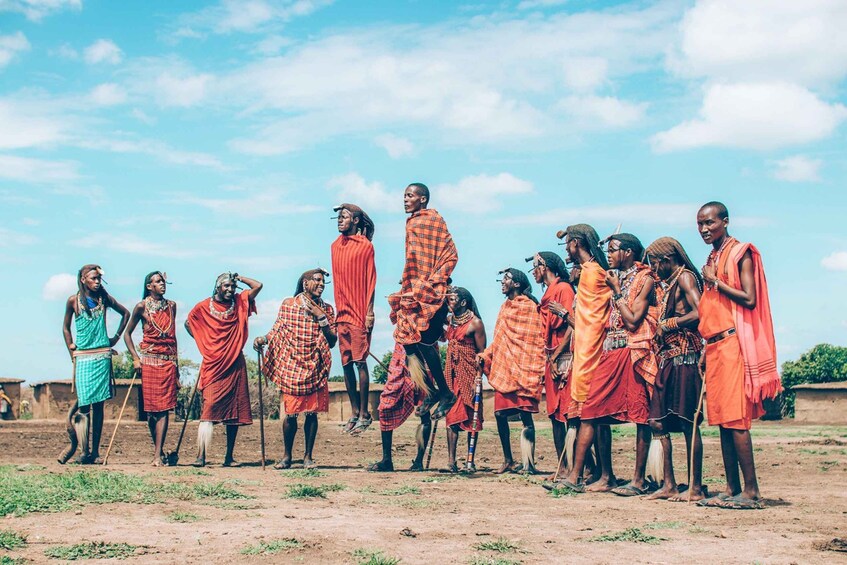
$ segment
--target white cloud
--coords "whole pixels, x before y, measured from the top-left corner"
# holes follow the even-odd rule
[[[175,194],[171,201],[176,204],[201,206],[214,212],[245,218],[254,218],[261,215],[284,215],[308,213],[320,210],[320,207],[312,205],[304,205],[291,202],[290,194],[286,191],[269,189],[251,194],[249,198],[242,197],[234,198],[218,198],[198,197],[191,194]]]
[[[209,84],[213,79],[212,75],[206,74],[185,75],[179,76],[166,72],[159,75],[155,81],[157,102],[163,106],[189,107],[198,104],[205,98]]]
[[[138,108],[134,108],[131,113],[131,116],[137,119],[143,123],[147,125],[152,125],[156,123],[156,119],[148,115],[142,110]]]
[[[19,31],[10,35],[0,35],[0,68],[5,66],[19,53],[30,49],[30,45],[27,39],[23,33]]]
[[[775,162],[775,169],[771,172],[776,179],[790,182],[816,182],[820,181],[819,171],[823,161],[819,159],[811,159],[802,155],[791,156]]]
[[[574,87],[584,92],[611,84],[621,77],[653,67],[673,37],[673,25],[680,14],[679,5],[662,3],[646,8],[628,6],[576,14],[562,13],[524,18],[500,14],[476,17],[465,23],[451,22],[421,26],[380,26],[336,33],[294,45],[279,56],[262,59],[235,71],[216,76],[214,94],[221,103],[247,109],[246,117],[256,116],[254,132],[231,141],[232,149],[260,155],[275,155],[306,148],[341,135],[390,131],[418,126],[443,137],[448,145],[491,144],[526,148],[526,140],[561,139],[564,129],[577,127],[556,108],[556,101],[571,93]],[[593,109],[610,124],[628,124],[643,110],[636,105],[596,98]]]
[[[592,91],[604,84],[606,82],[608,70],[608,61],[601,57],[574,57],[566,60],[563,66],[564,79],[567,86],[576,91]]]
[[[532,193],[533,187],[532,183],[518,178],[508,173],[501,173],[497,175],[488,175],[484,174],[466,177],[453,184],[440,184],[432,187],[433,206],[437,208],[460,210],[472,215],[485,214],[502,208],[501,197]]]
[[[37,239],[29,234],[25,234],[0,227],[0,247],[31,245],[37,241]]]
[[[79,177],[76,163],[68,161],[54,161],[8,155],[0,155],[0,178],[27,183],[53,183],[74,180]]]
[[[75,275],[67,273],[59,273],[49,277],[42,289],[42,298],[49,301],[62,300],[67,298],[78,290],[77,283],[77,279]]]
[[[258,33],[274,25],[287,22],[297,17],[307,16],[322,7],[331,4],[333,0],[223,0],[217,4],[193,13],[185,14],[177,19],[177,28],[173,35],[178,38],[202,38],[206,33],[224,34],[237,33]]]
[[[338,203],[347,202],[360,206],[367,211],[378,210],[385,211],[402,210],[402,189],[395,192],[388,191],[382,183],[377,181],[368,184],[358,173],[349,173],[331,178],[327,184],[328,188],[336,190],[336,199]]]
[[[681,42],[678,52],[672,54],[669,64],[672,69],[689,76],[701,76],[725,82],[748,81],[786,81],[806,85],[837,82],[847,74],[847,36],[842,32],[847,26],[847,4],[842,0],[700,0],[686,13],[681,25]]]
[[[564,5],[569,0],[522,0],[517,6],[517,10],[523,10],[540,9]]]
[[[719,84],[708,87],[698,118],[680,124],[668,130],[654,135],[651,140],[654,151],[664,152],[709,146],[716,146],[765,150],[815,141],[828,137],[847,116],[847,108],[840,104],[828,104],[806,89],[791,83],[762,83]]]
[[[180,259],[199,256],[206,253],[195,250],[187,249],[173,241],[162,243],[145,240],[132,234],[98,233],[93,233],[86,236],[70,241],[70,244],[85,248],[103,248],[119,252]]]
[[[126,101],[127,95],[121,86],[114,83],[104,83],[95,87],[91,92],[89,96],[94,103],[100,106],[109,106],[121,104]]]
[[[25,103],[0,99],[0,149],[14,149],[43,146],[53,144],[63,138],[66,125],[61,119],[45,115],[39,109]]]
[[[574,118],[581,126],[588,129],[596,127],[603,128],[623,128],[631,126],[642,120],[647,109],[648,103],[633,103],[608,96],[580,95],[567,97],[560,102],[559,107]]]
[[[76,146],[94,150],[103,150],[118,153],[138,153],[150,155],[166,162],[181,165],[189,165],[205,167],[221,171],[230,169],[217,158],[206,153],[181,150],[174,148],[163,142],[155,140],[115,138],[110,138],[106,136],[97,136],[77,139],[73,141]]]
[[[106,63],[114,65],[120,63],[123,57],[123,53],[119,47],[112,41],[107,39],[100,39],[85,49],[83,55],[86,63],[91,64]]]
[[[822,259],[821,262],[822,267],[831,271],[847,271],[847,251],[837,251]]]
[[[393,160],[412,155],[415,148],[411,141],[405,138],[396,136],[392,134],[383,134],[375,138],[375,143],[384,149]]]
[[[23,14],[28,19],[32,21],[38,21],[46,16],[64,9],[69,8],[79,10],[82,8],[82,0],[0,0],[0,12],[9,11]]]
[[[57,49],[49,51],[51,55],[66,59],[73,60],[79,59],[79,53],[69,44],[65,43],[60,46]]]

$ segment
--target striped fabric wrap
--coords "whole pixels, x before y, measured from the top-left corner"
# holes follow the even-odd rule
[[[366,316],[373,299],[376,282],[376,272],[374,258],[374,247],[364,234],[351,236],[340,235],[331,246],[332,271],[337,323],[347,323],[360,327],[366,327]]]
[[[284,299],[280,307],[276,321],[268,336],[268,348],[264,358],[263,372],[278,386],[283,393],[298,396],[308,395],[327,385],[327,380],[331,365],[331,354],[329,345],[316,319],[301,306],[302,295]],[[334,308],[329,304],[318,299],[317,305],[325,311],[330,325],[335,322]]]
[[[447,282],[459,260],[454,242],[445,222],[437,211],[430,209],[423,209],[409,216],[406,223],[406,259],[401,281],[401,291],[388,296],[391,323],[396,324],[394,334],[395,340],[401,344],[408,345],[418,343],[421,338],[421,333],[429,327],[430,321],[443,304],[447,291]]]
[[[106,327],[106,320],[103,308],[95,310],[89,315],[82,311],[75,317],[75,328],[76,332],[75,341],[77,348],[74,353],[75,367],[75,386],[79,405],[84,406],[107,400],[113,396],[111,387],[112,367],[112,353]]]

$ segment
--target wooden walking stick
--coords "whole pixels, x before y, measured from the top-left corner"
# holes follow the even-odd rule
[[[388,367],[375,355],[369,350],[368,353],[388,374],[389,370]]]
[[[191,411],[193,407],[196,393],[198,388],[199,380],[199,375],[195,381],[185,413],[177,444],[175,450],[167,454],[168,466],[176,466],[179,458],[179,452]]]
[[[136,377],[140,371],[137,369],[134,370],[128,390],[121,408],[117,422],[114,429],[102,463],[105,466],[107,462],[113,443],[127,403],[131,393]]]
[[[688,498],[687,502],[691,504],[691,498],[693,479],[693,472],[696,434],[699,430],[699,419],[701,412],[706,389],[705,384],[704,372],[701,368],[700,364],[698,362],[698,371],[701,378],[701,392],[699,396],[698,405],[695,412],[692,430],[691,444],[688,474],[689,475]]]
[[[428,452],[425,467],[426,471],[429,469],[432,456],[433,449],[435,437],[437,432],[438,424],[439,420],[435,418],[433,425],[432,431],[429,440]]]
[[[473,405],[473,414],[471,427],[471,431],[468,442],[468,454],[466,460],[466,471],[471,472],[475,471],[474,461],[476,444],[479,432],[478,428],[479,414],[479,409],[481,404],[482,386],[482,369],[480,365],[478,369],[475,381],[475,385]]]
[[[266,463],[265,450],[264,418],[264,409],[263,396],[262,381],[264,377],[262,369],[262,356],[261,351],[257,351],[258,367],[258,385],[260,420],[260,434],[261,456],[261,461],[262,469],[265,470]]]

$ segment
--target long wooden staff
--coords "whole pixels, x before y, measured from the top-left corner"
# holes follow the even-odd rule
[[[389,368],[375,355],[369,350],[368,353],[386,372],[387,373],[389,372]]]
[[[482,370],[480,366],[477,372],[475,383],[473,406],[473,414],[471,427],[471,431],[468,442],[468,454],[466,460],[466,471],[471,472],[474,466],[475,449],[479,431],[478,429],[479,413],[479,409],[481,404],[482,386]]]
[[[432,430],[429,440],[429,444],[427,457],[425,467],[426,471],[429,469],[432,456],[433,449],[435,437],[437,432],[439,419],[435,419]]]
[[[176,446],[175,451],[168,453],[167,457],[169,466],[176,466],[179,458],[179,453],[188,421],[190,417],[191,411],[193,408],[195,397],[198,388],[199,380],[199,375],[195,380],[185,412],[183,422]]]
[[[139,369],[133,370],[133,375],[126,395],[120,411],[118,419],[114,429],[102,463],[105,466],[107,462],[113,443],[127,403],[131,393],[136,377],[139,373]]]
[[[266,463],[265,460],[265,445],[264,422],[264,408],[262,382],[263,378],[262,363],[262,356],[261,352],[257,352],[258,366],[258,387],[260,415],[260,434],[261,456],[261,461],[262,469],[265,470]]]
[[[688,472],[689,478],[688,497],[687,502],[691,504],[691,498],[693,479],[693,472],[696,434],[699,430],[699,420],[706,390],[704,373],[698,361],[698,370],[701,380],[701,392],[699,396],[698,405],[695,412],[692,430],[691,444],[689,466]],[[701,449],[702,447],[702,438],[701,440]]]

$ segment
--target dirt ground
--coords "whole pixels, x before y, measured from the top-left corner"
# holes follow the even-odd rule
[[[501,460],[499,443],[491,425],[481,435],[476,459],[483,471],[468,479],[437,472],[373,474],[362,467],[380,457],[380,434],[376,426],[357,439],[341,433],[338,424],[321,422],[315,453],[323,475],[306,478],[259,467],[259,425],[249,426],[240,433],[235,456],[248,465],[237,469],[222,468],[223,430],[216,427],[211,466],[198,475],[188,465],[195,456],[196,423],[190,422],[178,468],[150,468],[150,438],[143,423],[121,424],[108,469],[180,482],[222,482],[253,498],[215,505],[198,501],[175,500],[170,503],[93,505],[58,513],[36,513],[0,518],[0,530],[13,530],[28,537],[28,546],[5,554],[35,562],[55,562],[44,555],[45,548],[84,540],[127,543],[144,547],[126,563],[232,563],[251,562],[360,563],[362,554],[377,551],[408,563],[847,563],[847,554],[825,549],[835,538],[847,538],[847,427],[798,426],[790,422],[755,424],[756,464],[768,508],[760,511],[734,511],[602,494],[553,497],[538,485],[542,477],[491,474]],[[59,466],[54,458],[66,445],[62,422],[32,421],[0,424],[0,464],[43,473],[70,473],[91,467]],[[712,429],[704,439],[706,484],[715,490],[723,487],[719,442]],[[629,477],[633,464],[634,428],[624,428],[615,434],[615,463],[618,476]],[[395,465],[405,469],[414,453],[415,417],[395,433]],[[295,483],[344,485],[324,498],[286,499],[287,488]],[[537,451],[540,469],[552,473],[556,464],[550,428],[539,426]],[[241,552],[257,543],[296,537],[304,546],[271,555],[247,555]],[[656,544],[591,539],[630,528],[660,538]],[[282,451],[279,421],[266,425],[268,458],[277,458]],[[440,430],[431,465],[436,469],[447,465],[444,430]],[[682,483],[686,472],[681,438],[675,440],[677,477]],[[512,543],[512,550],[499,543],[500,552],[477,547],[502,538]],[[196,515],[194,523],[171,522],[175,511]],[[172,425],[168,445],[174,444],[179,427]],[[513,426],[513,447],[519,452],[516,422]],[[104,431],[104,446],[114,424],[107,422]],[[302,453],[302,432],[298,434],[295,453]]]

